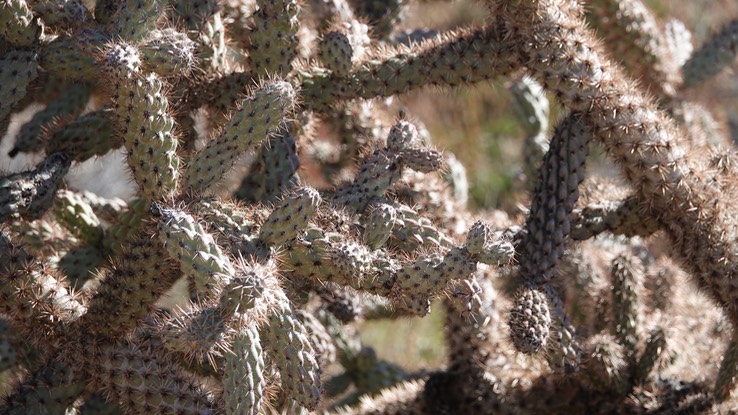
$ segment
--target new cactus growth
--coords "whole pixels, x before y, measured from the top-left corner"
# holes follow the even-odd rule
[[[0,168],[0,413],[250,414],[277,413],[331,414],[730,413],[738,406],[738,291],[734,290],[738,271],[738,163],[722,122],[735,117],[735,74],[723,71],[736,57],[736,15],[717,32],[701,26],[691,35],[689,16],[667,20],[641,0],[482,0],[444,5],[451,29],[401,27],[402,14],[418,13],[406,22],[439,20],[424,13],[441,5],[408,1],[0,0]],[[364,339],[365,328],[376,320],[425,317],[441,311],[446,360],[416,372]],[[488,165],[467,163],[471,154],[503,161],[503,171],[524,171],[525,187],[504,179],[497,209],[475,206]],[[465,91],[488,80],[496,82],[499,100]],[[522,146],[511,145],[510,119],[520,124]],[[96,192],[78,178],[96,168]],[[456,139],[432,143],[430,132],[445,130]],[[438,128],[438,123],[451,119],[465,128]],[[450,11],[460,7],[488,8],[486,13]],[[108,172],[125,171],[110,183]],[[458,148],[457,156],[436,148]],[[473,130],[475,116],[485,124]]]

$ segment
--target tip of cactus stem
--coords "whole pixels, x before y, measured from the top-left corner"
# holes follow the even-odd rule
[[[535,354],[546,348],[548,340],[551,322],[551,318],[547,299],[545,293],[535,288],[524,288],[516,294],[514,303],[509,316],[508,322],[512,343],[518,351],[528,354]]]

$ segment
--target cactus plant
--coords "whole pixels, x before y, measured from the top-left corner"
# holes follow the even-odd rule
[[[282,0],[278,1],[150,0],[0,0],[0,135],[4,136],[0,161],[0,207],[0,413],[256,414],[267,413],[381,414],[502,413],[724,413],[737,407],[738,336],[736,154],[720,123],[735,116],[735,75],[721,70],[736,60],[736,17],[704,40],[704,27],[691,34],[689,20],[664,19],[641,0],[478,0],[443,7],[476,7],[476,23],[449,29],[407,27],[436,3],[413,6],[411,1]],[[436,107],[440,119],[448,119],[454,97],[490,80],[512,99],[514,112],[488,102],[523,132],[521,164],[526,186],[509,189],[515,205],[476,210],[469,202],[469,186],[485,167],[460,163],[469,156],[438,150],[454,144],[430,142],[441,128],[423,112]],[[362,337],[367,320],[418,318],[441,312],[447,360],[417,372],[385,357]],[[119,160],[130,175],[116,179],[133,187],[127,199],[87,192],[74,175],[95,165],[102,172],[113,171],[110,160]],[[454,118],[467,127],[479,109],[468,104]],[[721,114],[712,102],[697,102],[720,84]],[[478,129],[480,148],[491,145],[486,127]]]

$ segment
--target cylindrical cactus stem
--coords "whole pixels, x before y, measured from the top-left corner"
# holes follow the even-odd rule
[[[17,332],[37,346],[55,344],[63,330],[62,324],[70,323],[78,318],[85,312],[85,308],[67,285],[66,280],[58,274],[44,261],[29,254],[23,248],[11,242],[4,234],[0,234],[0,290],[0,308],[3,314],[9,316],[11,324]]]
[[[322,200],[317,190],[307,187],[303,187],[298,189],[290,194],[281,202],[277,205],[261,227],[259,235],[259,239],[269,246],[278,247],[282,245],[289,240],[297,237],[299,233],[307,229],[309,220],[314,216]]]
[[[666,347],[666,332],[661,328],[653,329],[647,339],[643,353],[640,357],[633,377],[633,383],[637,385],[646,382],[654,369],[657,365]]]
[[[199,199],[188,206],[193,213],[204,221],[210,224],[209,230],[217,237],[220,245],[235,256],[241,255],[246,256],[254,254],[258,251],[258,226],[266,220],[268,210],[261,206],[244,206],[212,196]]]
[[[39,62],[42,68],[54,77],[65,80],[83,82],[98,78],[99,74],[92,49],[107,41],[108,37],[105,33],[89,30],[76,37],[64,35],[58,37],[47,43],[42,44],[39,54]]]
[[[94,273],[106,263],[107,259],[99,246],[85,244],[72,249],[64,254],[62,257],[58,259],[57,266],[65,275],[69,281],[69,285],[80,291],[85,290],[85,283],[94,277]]]
[[[55,153],[50,155],[33,170],[14,174],[0,178],[0,223],[12,218],[24,218],[33,220],[39,218],[52,206],[56,192],[71,164],[71,160],[64,153]]]
[[[43,30],[37,19],[34,17],[25,0],[4,0],[0,5],[0,37],[11,45],[19,48],[32,46],[39,38]]]
[[[469,253],[473,255],[477,255],[482,253],[487,243],[491,241],[491,229],[489,225],[483,221],[476,221],[468,231],[466,243],[464,246]]]
[[[604,44],[610,48],[610,52],[648,88],[659,96],[671,97],[675,95],[676,87],[680,80],[679,68],[681,64],[671,49],[664,27],[640,0],[598,0],[591,2],[588,8],[593,17],[590,21],[605,40]],[[688,48],[692,45],[679,45],[679,48]]]
[[[88,311],[83,318],[76,322],[73,333],[95,336],[100,339],[114,339],[132,329],[151,313],[155,302],[167,291],[180,275],[175,263],[169,259],[167,254],[159,241],[151,236],[154,232],[150,224],[124,240],[119,258],[113,260],[111,268],[106,273],[88,307]]]
[[[68,361],[61,361],[58,351],[54,351],[39,367],[34,368],[33,372],[21,382],[15,385],[14,389],[11,393],[4,397],[2,409],[4,414],[13,415],[25,415],[31,413],[45,414],[64,413],[84,390],[85,384],[76,380],[84,366],[76,367]],[[69,344],[63,346],[69,348]],[[87,364],[93,363],[88,361]]]
[[[25,97],[29,86],[38,76],[38,58],[35,52],[27,51],[13,50],[0,57],[0,134],[4,135],[8,126],[8,122],[11,112],[16,104]],[[9,4],[5,0],[2,5]]]
[[[571,114],[558,125],[551,140],[550,148],[543,161],[526,226],[527,233],[522,243],[522,251],[520,267],[520,278],[527,283],[537,285],[547,284],[555,277],[555,265],[563,253],[570,230],[570,216],[578,197],[578,186],[584,178],[584,165],[588,151],[588,143],[590,135],[579,114]]]
[[[300,184],[297,172],[300,167],[300,160],[297,153],[296,144],[297,140],[291,130],[292,122],[276,130],[273,137],[263,142],[259,150],[258,158],[248,174],[242,181],[235,195],[238,199],[251,202],[273,203],[284,192]]]
[[[48,128],[44,139],[47,153],[62,152],[66,154],[74,161],[82,162],[97,156],[101,156],[118,147],[122,146],[122,142],[115,134],[112,118],[114,113],[108,107],[84,115],[76,119],[68,121],[62,119],[55,122]]]
[[[549,344],[546,356],[549,366],[554,372],[565,373],[577,372],[581,361],[581,347],[576,336],[576,330],[564,306],[560,293],[556,291],[552,285],[545,285],[543,288],[546,292],[552,316],[551,332]]]
[[[518,351],[530,354],[535,354],[546,348],[548,343],[551,327],[551,314],[546,293],[540,289],[532,287],[522,287],[516,294],[508,320],[509,329],[512,342]]]
[[[184,77],[188,76],[194,67],[196,62],[195,53],[195,44],[187,35],[172,28],[168,28],[160,30],[155,30],[148,34],[144,43],[140,45],[140,50],[146,69],[151,71],[164,78],[171,78]]]
[[[297,317],[287,297],[280,291],[276,291],[274,297],[274,307],[267,324],[262,329],[260,335],[264,349],[267,350],[280,372],[282,387],[286,394],[301,406],[309,410],[313,410],[318,406],[321,395],[320,369],[318,365],[314,349],[309,339],[309,334],[305,326]]]
[[[506,41],[519,46],[517,59],[538,76],[563,103],[574,110],[587,111],[585,118],[614,161],[622,168],[624,175],[632,184],[637,195],[647,201],[648,214],[657,217],[674,244],[675,251],[707,292],[722,305],[733,322],[738,322],[738,297],[729,284],[735,279],[737,254],[733,232],[736,217],[724,214],[725,198],[734,198],[733,193],[721,192],[705,178],[710,176],[703,169],[704,164],[694,159],[681,143],[681,133],[672,120],[658,110],[657,105],[636,87],[635,83],[625,78],[616,65],[606,58],[601,46],[580,18],[581,12],[580,4],[561,0],[547,0],[529,1],[490,1],[491,12],[506,22]],[[695,209],[683,209],[690,205]]]
[[[324,66],[338,76],[346,75],[350,70],[352,66],[353,50],[348,36],[343,32],[334,30],[324,34],[318,46],[318,55]]]
[[[344,323],[348,323],[356,320],[359,315],[361,315],[364,297],[354,289],[336,284],[331,282],[327,282],[317,285],[312,289],[319,295],[323,303],[323,308],[334,316],[335,318]]]
[[[88,244],[95,246],[101,242],[104,230],[100,221],[90,205],[79,195],[74,192],[66,190],[62,190],[57,192],[53,210],[57,220],[73,234]]]
[[[264,77],[270,75],[284,76],[291,72],[291,61],[296,57],[298,44],[297,35],[299,24],[297,17],[299,12],[299,3],[295,0],[257,0],[259,9],[253,16],[253,23],[250,34],[251,47],[248,52],[250,71],[258,77]]]
[[[148,214],[149,203],[143,199],[134,199],[128,205],[127,210],[119,215],[115,224],[108,228],[103,241],[103,246],[108,253],[115,254],[119,253],[125,245],[124,242],[128,237],[139,230],[144,219]]]
[[[617,235],[634,236],[649,236],[658,230],[659,226],[655,219],[646,214],[644,204],[633,195],[622,200],[614,201],[603,201],[592,203],[580,209],[575,208],[571,228],[571,238],[575,240],[585,240],[607,231]]]
[[[684,79],[684,87],[690,87],[695,86],[718,74],[724,68],[733,62],[738,52],[738,20],[733,20],[716,33],[696,51],[693,54],[683,65],[682,72]]]
[[[258,330],[251,325],[247,325],[231,336],[232,341],[230,351],[225,353],[225,358],[223,380],[223,398],[225,405],[226,415],[256,415],[260,413],[264,398],[266,383],[264,376],[266,367]]]
[[[34,3],[34,13],[39,16],[45,25],[54,27],[58,29],[70,29],[77,25],[85,22],[90,14],[84,3],[80,0],[41,0]]]
[[[110,67],[115,90],[113,98],[114,103],[115,123],[128,154],[128,162],[142,195],[152,201],[165,199],[176,191],[179,173],[179,159],[176,152],[178,142],[174,135],[174,120],[169,113],[168,102],[163,90],[164,83],[154,74],[142,75],[136,70],[139,63],[138,52],[130,46],[119,44],[110,47],[105,53],[106,64]]]
[[[60,95],[47,104],[46,108],[36,113],[30,121],[24,125],[16,137],[14,146],[9,153],[9,157],[13,157],[19,152],[40,152],[43,148],[44,136],[43,131],[51,125],[56,117],[73,116],[81,112],[87,104],[89,100],[91,91],[91,87],[86,84],[79,84],[75,83],[70,85],[62,91]]]
[[[211,414],[215,412],[213,404],[204,390],[200,388],[192,377],[188,375],[176,363],[163,358],[150,344],[123,341],[122,342],[100,348],[90,347],[86,351],[90,356],[85,358],[85,364],[89,365],[89,371],[93,381],[100,385],[109,400],[117,403],[128,413]]]
[[[7,320],[0,319],[0,371],[4,371],[14,366],[19,357],[18,354],[17,346],[14,341],[13,338],[17,336],[12,330]]]
[[[507,49],[510,45],[500,40],[496,29],[491,27],[472,30],[460,30],[451,32],[440,38],[411,48],[400,47],[377,56],[369,57],[344,76],[338,77],[331,71],[323,68],[298,68],[298,75],[302,83],[303,105],[308,109],[323,111],[338,102],[358,98],[370,98],[399,94],[421,86],[438,85],[454,86],[483,80],[508,74],[518,67]]]
[[[729,399],[733,391],[738,380],[738,342],[734,333],[726,348],[717,376],[714,391],[714,397],[717,402],[722,402]]]
[[[158,217],[159,239],[169,254],[169,256],[177,262],[182,272],[194,279],[196,293],[206,298],[215,294],[235,276],[235,269],[228,255],[224,253],[211,234],[205,230],[198,219],[179,209],[164,209],[154,205],[155,213]]]
[[[537,183],[538,176],[537,172],[544,156],[549,149],[549,139],[548,135],[549,121],[549,102],[541,85],[528,75],[524,75],[509,87],[512,94],[515,113],[525,133],[526,137],[523,147],[523,169],[526,179],[526,187],[533,192]]]
[[[631,370],[635,370],[636,364],[639,340],[638,325],[638,307],[637,288],[641,270],[627,257],[620,255],[613,260],[611,270],[612,295],[614,320],[614,330],[617,340],[623,347],[626,359]]]
[[[370,205],[366,215],[367,219],[364,226],[363,240],[366,245],[373,249],[379,249],[388,241],[391,235],[397,219],[397,211],[392,205],[382,202]]]
[[[282,81],[274,81],[265,83],[251,93],[249,97],[241,102],[238,109],[233,112],[217,138],[209,142],[205,148],[195,155],[185,174],[185,187],[194,191],[203,192],[222,178],[225,173],[230,169],[239,155],[253,145],[261,142],[282,123],[284,118],[294,103],[295,92],[289,83]]]
[[[116,15],[115,29],[115,33],[117,37],[123,40],[135,43],[142,41],[146,36],[157,28],[157,21],[162,17],[164,8],[167,2],[164,0],[123,0],[121,8]]]
[[[413,252],[422,246],[427,247],[449,247],[453,246],[452,240],[441,230],[436,227],[430,219],[422,216],[414,209],[404,204],[395,202],[391,203],[397,213],[397,218],[392,231],[392,237],[388,243],[392,246],[406,252]]]
[[[317,317],[308,311],[302,310],[297,310],[296,313],[301,322],[305,325],[309,334],[310,341],[316,353],[316,359],[321,367],[327,367],[336,361],[337,357],[337,351],[333,337],[324,323]]]

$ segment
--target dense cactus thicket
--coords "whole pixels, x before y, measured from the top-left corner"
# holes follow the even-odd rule
[[[738,204],[738,158],[720,123],[695,99],[706,82],[734,63],[738,49],[738,19],[718,29],[694,50],[688,25],[656,16],[641,0],[480,0],[484,24],[447,30],[409,29],[400,22],[409,12],[448,6],[429,2],[419,7],[401,0],[0,0],[0,134],[11,142],[2,160],[36,159],[40,163],[0,176],[0,385],[3,414],[200,414],[323,413],[328,414],[731,413],[738,403]],[[461,87],[493,80],[506,82],[525,140],[514,208],[477,211],[468,206],[466,170],[450,152],[438,151],[420,118],[386,98],[420,89]],[[447,357],[443,366],[414,372],[388,361],[361,340],[362,321],[428,315],[443,312]],[[118,152],[127,163],[119,182],[135,187],[135,197],[113,198],[91,192],[68,179],[81,164]],[[21,123],[17,114],[30,107],[36,109]]]

